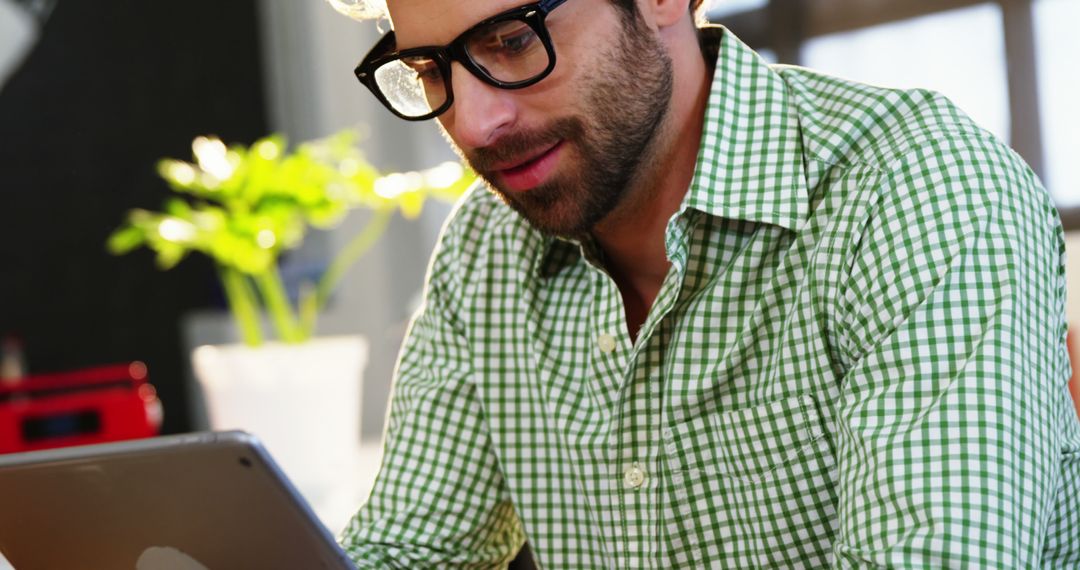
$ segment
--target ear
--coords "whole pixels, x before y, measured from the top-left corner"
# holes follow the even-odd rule
[[[659,29],[671,26],[679,22],[684,18],[689,16],[689,12],[690,0],[638,0],[639,7],[643,12],[647,12],[651,15],[651,19]]]

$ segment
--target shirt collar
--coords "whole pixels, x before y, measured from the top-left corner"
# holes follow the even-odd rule
[[[727,29],[720,26],[704,26],[699,32],[706,57],[715,57],[712,85],[706,108],[702,136],[694,176],[676,218],[691,208],[718,217],[771,224],[797,232],[809,215],[809,195],[806,180],[799,120],[782,78],[752,50]],[[533,264],[534,273],[543,278],[551,277],[583,255],[583,242],[545,236]]]
[[[708,26],[701,29],[703,45],[717,55],[711,90],[707,104],[695,173],[680,213],[692,208],[719,217],[771,224],[797,232],[809,215],[809,195],[806,180],[799,120],[782,78],[732,33],[719,26]]]

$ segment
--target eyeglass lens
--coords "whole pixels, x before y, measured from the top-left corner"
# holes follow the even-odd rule
[[[529,80],[543,73],[549,65],[549,54],[544,42],[527,22],[516,20],[506,20],[478,28],[469,34],[464,41],[465,49],[474,64],[491,79],[504,83],[517,83]],[[446,103],[448,88],[439,61],[425,55],[414,55],[389,61],[374,71],[374,78],[380,90],[392,106],[403,115],[418,117],[427,114]]]

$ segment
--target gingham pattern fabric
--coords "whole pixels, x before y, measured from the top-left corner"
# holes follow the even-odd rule
[[[790,67],[769,67],[727,31],[707,31],[720,44],[696,173],[683,205],[667,226],[666,247],[672,266],[635,344],[628,336],[620,294],[594,245],[544,238],[482,189],[468,196],[449,220],[430,268],[425,305],[414,321],[397,370],[382,468],[370,499],[343,533],[341,543],[362,568],[485,568],[505,566],[527,537],[541,568],[1080,568],[1080,427],[1066,387],[1070,369],[1065,345],[1063,243],[1059,218],[1045,190],[1017,156],[936,93],[873,88]]]

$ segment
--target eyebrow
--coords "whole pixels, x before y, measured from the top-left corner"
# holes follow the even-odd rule
[[[392,46],[384,53],[391,53],[403,51],[409,49],[432,47],[445,47],[485,21],[532,4],[537,4],[539,9],[544,10],[550,10],[551,7],[559,4],[566,0],[543,0],[525,1],[498,11],[483,17],[471,24],[460,32],[452,37],[449,42],[441,43],[424,43],[412,47],[402,48],[397,44],[396,35]],[[439,15],[431,15],[430,20],[435,21],[439,20]],[[394,34],[394,29],[389,32]]]

